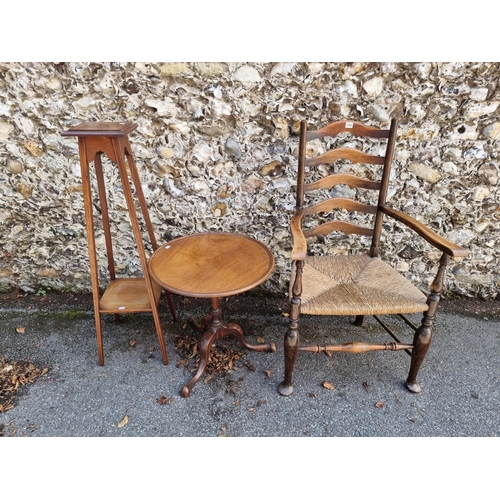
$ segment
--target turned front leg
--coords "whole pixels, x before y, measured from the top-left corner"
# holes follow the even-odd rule
[[[427,300],[428,310],[424,312],[420,327],[416,331],[414,337],[412,354],[409,374],[406,383],[407,388],[412,392],[417,393],[421,392],[421,386],[416,379],[418,372],[432,341],[432,328],[439,302],[441,293],[443,289],[444,277],[446,267],[449,261],[449,256],[443,252],[440,262],[438,272],[431,286],[431,291]]]
[[[284,342],[285,372],[283,382],[279,385],[278,390],[281,395],[287,396],[291,395],[293,391],[292,378],[292,374],[300,342],[300,338],[298,330],[298,326],[300,314],[301,297],[302,289],[302,277],[304,261],[296,261],[296,276],[292,291],[292,298],[290,303],[289,324],[289,329],[285,337]]]

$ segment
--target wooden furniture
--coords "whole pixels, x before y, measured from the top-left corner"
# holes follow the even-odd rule
[[[169,364],[158,312],[158,305],[162,289],[150,279],[146,254],[134,198],[129,179],[130,174],[153,250],[158,248],[129,140],[127,135],[138,127],[135,123],[123,122],[96,122],[94,123],[83,123],[62,133],[63,136],[74,136],[78,138],[87,235],[96,329],[99,365],[104,365],[104,359],[101,314],[114,314],[117,322],[121,313],[152,312],[156,328],[157,335],[164,364]],[[116,278],[115,267],[102,159],[104,153],[118,170],[129,214],[133,232],[144,276],[143,278]],[[100,295],[93,206],[91,163],[94,167],[102,225],[104,233],[110,281],[102,297]],[[170,294],[166,293],[171,312],[175,320],[175,312]]]
[[[256,351],[276,352],[276,347],[274,343],[254,345],[246,341],[241,326],[234,323],[227,323],[221,320],[220,298],[238,294],[256,287],[267,279],[274,269],[274,256],[265,245],[244,235],[229,233],[208,232],[193,234],[175,239],[161,246],[152,256],[149,263],[150,273],[153,279],[166,290],[184,296],[212,299],[209,314],[203,318],[200,324],[190,317],[190,322],[202,336],[199,344],[200,360],[197,374],[181,389],[182,397],[189,397],[191,390],[202,375],[207,365],[212,344],[219,339],[231,334],[246,348]]]
[[[285,376],[278,389],[281,394],[288,396],[293,392],[292,373],[298,351],[359,353],[376,350],[404,350],[412,356],[406,386],[412,392],[421,392],[421,387],[417,380],[417,374],[431,342],[431,329],[443,287],[445,268],[451,257],[467,257],[468,251],[440,236],[413,218],[388,206],[386,201],[396,136],[397,122],[393,118],[389,129],[382,130],[349,120],[335,122],[317,130],[308,131],[306,121],[301,122],[298,161],[296,208],[291,220],[292,239],[289,328],[284,341],[285,357]],[[410,228],[442,253],[437,273],[427,296],[389,265],[381,260],[379,253],[384,216],[388,216]],[[393,338],[395,342],[380,344],[357,342],[325,346],[301,345],[299,334],[299,314],[355,316],[355,325],[361,326],[365,315],[372,315]],[[327,235],[337,231],[371,238],[371,246],[364,255],[331,255],[336,242]],[[397,315],[414,330],[413,342],[401,342],[379,316],[384,314]],[[330,190],[339,185],[347,185],[355,197],[332,196]],[[404,314],[423,312],[421,324],[417,327]],[[353,142],[372,148],[370,152],[364,152],[351,146]],[[351,141],[349,147],[341,146],[347,141]],[[320,238],[315,243],[307,238]],[[310,247],[314,247],[314,255],[310,255]],[[330,252],[320,250],[329,246]],[[366,179],[360,173],[366,173]]]

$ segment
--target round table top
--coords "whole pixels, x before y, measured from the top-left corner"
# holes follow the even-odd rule
[[[149,263],[151,277],[161,286],[171,292],[186,296],[197,297],[221,297],[233,295],[252,289],[266,280],[274,270],[274,256],[266,245],[251,238],[237,233],[207,232],[193,234],[175,239],[159,247],[152,256]]]

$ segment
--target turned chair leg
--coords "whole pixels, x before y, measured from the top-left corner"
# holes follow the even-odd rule
[[[292,378],[292,374],[299,346],[300,339],[298,329],[298,325],[300,314],[302,287],[302,278],[304,263],[303,259],[295,262],[296,277],[292,289],[292,297],[290,302],[289,325],[289,329],[284,340],[285,366],[285,373],[283,382],[278,386],[278,392],[282,395],[287,396],[291,395],[293,391]]]
[[[416,330],[413,342],[413,347],[410,368],[407,380],[406,381],[406,386],[408,390],[414,393],[418,393],[422,390],[421,386],[416,380],[418,372],[428,350],[430,346],[432,338],[432,318],[430,318],[426,315],[424,315],[421,326]]]
[[[284,343],[285,363],[285,369],[284,380],[280,384],[278,388],[279,393],[284,396],[288,396],[292,394],[293,390],[292,379],[292,374],[299,346],[299,334],[297,328],[297,321],[291,322],[290,328],[285,337]]]
[[[422,390],[421,386],[416,379],[418,372],[431,343],[432,337],[432,327],[439,303],[443,285],[445,270],[449,260],[449,256],[443,252],[441,257],[438,271],[430,289],[431,291],[427,300],[428,310],[424,312],[420,327],[416,331],[414,336],[411,360],[410,369],[406,382],[406,386],[411,392],[418,393]]]

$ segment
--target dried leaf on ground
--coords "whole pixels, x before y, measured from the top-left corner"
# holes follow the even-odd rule
[[[325,388],[329,390],[334,390],[335,388],[335,387],[332,383],[325,381],[323,381],[321,385]]]
[[[379,403],[378,401],[375,405],[376,408],[382,408],[386,405],[384,403],[379,401]]]
[[[16,330],[17,333],[25,333],[25,327],[17,327]]]
[[[118,424],[118,428],[122,428],[123,427],[128,423],[129,419],[130,418],[126,415]]]
[[[249,363],[243,362],[245,354],[239,350],[233,349],[224,344],[219,345],[214,343],[211,347],[209,358],[205,372],[205,382],[208,382],[216,373],[226,372],[246,366],[249,370],[254,371],[255,367]],[[176,342],[175,346],[182,358],[177,365],[184,366],[193,372],[197,370],[199,364],[200,358],[198,347],[198,340],[189,336],[185,336],[175,335]]]
[[[0,356],[0,413],[8,411],[14,407],[14,401],[18,390],[23,386],[29,383],[33,383],[37,377],[42,376],[48,372],[48,368],[39,369],[32,363],[28,361],[23,362],[9,361]]]
[[[266,373],[267,377],[270,378],[272,371],[270,370],[264,370],[264,373]]]
[[[161,396],[161,397],[157,399],[157,401],[160,405],[169,404],[169,405],[173,402],[173,398],[172,397],[168,398],[164,395]]]

